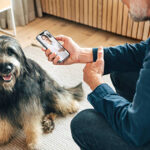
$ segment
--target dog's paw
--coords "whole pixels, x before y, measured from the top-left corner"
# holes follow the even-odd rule
[[[70,108],[69,109],[69,113],[71,114],[76,113],[79,109],[79,103],[77,101],[73,100]]]
[[[49,114],[43,117],[42,123],[43,131],[45,134],[49,133],[53,131],[55,127],[54,120],[56,118],[56,114],[52,113]]]
[[[2,139],[4,138],[0,139],[0,146],[5,145],[9,143],[11,141],[12,137],[11,137],[7,139]]]
[[[28,145],[28,150],[40,150],[39,146],[35,144],[31,143],[29,144]]]
[[[1,141],[0,139],[0,146],[4,145],[8,143],[8,141]]]

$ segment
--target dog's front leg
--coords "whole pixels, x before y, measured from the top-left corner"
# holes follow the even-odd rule
[[[26,142],[29,149],[30,150],[38,150],[39,143],[39,139],[42,134],[42,129],[41,122],[40,118],[39,120],[34,118],[35,117],[31,118],[29,119],[31,120],[27,120],[27,121],[24,125],[24,130],[26,137]]]
[[[12,125],[6,120],[0,119],[0,145],[3,144],[4,144],[8,143],[12,136],[14,132],[14,129]]]
[[[37,104],[33,102],[29,105],[24,107],[26,109],[22,110],[22,120],[24,132],[26,136],[26,142],[29,150],[38,150],[39,144],[39,138],[41,137],[42,133],[42,127],[41,123],[43,115],[43,109]]]

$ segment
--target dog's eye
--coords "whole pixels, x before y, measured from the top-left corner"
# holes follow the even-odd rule
[[[7,54],[10,56],[14,55],[15,53],[13,49],[12,48],[8,48],[7,50]]]

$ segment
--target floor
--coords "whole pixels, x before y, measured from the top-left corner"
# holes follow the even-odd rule
[[[126,43],[134,43],[139,41],[117,35],[112,33],[106,32],[99,29],[97,29],[90,27],[66,20],[52,16],[48,15],[46,15],[42,18],[38,18],[33,21],[27,25],[26,26],[18,27],[17,28],[17,34],[16,38],[21,44],[23,48],[29,46],[33,41],[35,44],[36,40],[35,39],[36,35],[44,30],[48,30],[50,32],[55,36],[61,34],[63,34],[72,37],[80,46],[85,47],[89,47],[108,46],[113,46]],[[0,33],[1,36],[4,33]]]

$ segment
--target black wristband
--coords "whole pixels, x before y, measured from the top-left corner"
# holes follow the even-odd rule
[[[94,48],[92,49],[93,51],[93,62],[96,62],[97,58],[97,56],[98,48]]]

